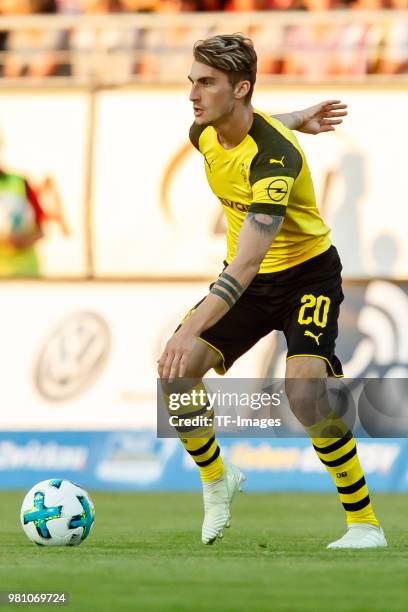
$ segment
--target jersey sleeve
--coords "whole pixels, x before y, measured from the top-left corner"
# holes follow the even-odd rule
[[[189,137],[191,142],[196,149],[200,151],[199,146],[199,140],[201,135],[205,128],[205,126],[199,126],[194,122],[191,126],[189,132]]]
[[[284,216],[293,184],[302,168],[302,156],[298,149],[280,133],[275,130],[268,134],[269,138],[258,147],[258,152],[252,161],[249,178],[252,189],[252,197],[251,212],[271,213],[280,216]]]

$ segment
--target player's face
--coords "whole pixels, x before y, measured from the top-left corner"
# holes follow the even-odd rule
[[[220,123],[225,118],[232,113],[236,101],[233,88],[226,74],[219,70],[196,61],[193,61],[192,68],[189,77],[191,84],[191,90],[189,98],[193,104],[193,108],[196,124],[201,125],[215,125]]]

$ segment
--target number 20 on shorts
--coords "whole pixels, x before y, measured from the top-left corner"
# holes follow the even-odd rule
[[[299,311],[298,322],[302,325],[308,325],[312,323],[319,327],[326,327],[328,314],[331,301],[328,297],[323,295],[315,296],[311,294],[305,294],[301,299],[301,304],[303,304]]]

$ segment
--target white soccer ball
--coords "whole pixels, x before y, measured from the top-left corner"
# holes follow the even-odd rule
[[[93,526],[95,515],[94,506],[87,492],[77,485],[68,480],[60,479],[50,479],[40,482],[32,487],[23,500],[21,511],[21,523],[24,531],[29,539],[38,545],[49,546],[75,546],[81,544],[88,536]]]

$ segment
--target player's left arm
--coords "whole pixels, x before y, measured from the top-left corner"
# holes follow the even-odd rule
[[[188,358],[197,337],[204,331],[219,321],[235,304],[258,272],[260,265],[272,243],[281,228],[284,218],[282,214],[277,215],[272,212],[271,205],[253,204],[250,208],[241,228],[238,240],[237,253],[234,259],[226,268],[214,284],[209,294],[167,343],[159,361],[159,377],[172,380],[176,377],[181,377],[185,374]]]
[[[340,125],[347,114],[347,105],[338,100],[328,100],[302,110],[284,114],[272,115],[289,129],[316,135],[322,133],[335,130],[335,126]]]

